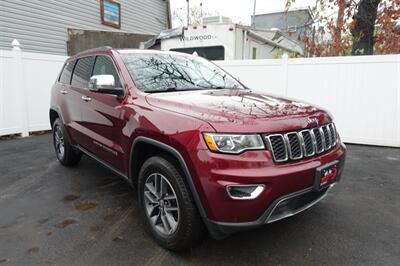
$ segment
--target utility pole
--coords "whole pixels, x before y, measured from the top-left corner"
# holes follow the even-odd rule
[[[189,26],[190,22],[190,13],[189,0],[185,0],[187,1],[187,26]]]
[[[256,0],[254,0],[253,16],[252,24],[253,30],[255,27],[255,21],[256,7]]]

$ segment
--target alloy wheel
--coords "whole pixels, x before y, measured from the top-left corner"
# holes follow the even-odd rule
[[[64,138],[62,130],[59,126],[55,126],[57,127],[54,130],[55,147],[58,158],[62,159],[64,156],[65,151],[65,147]]]
[[[147,177],[144,187],[144,202],[147,215],[150,221],[151,226],[158,232],[168,236],[173,234],[177,229],[179,221],[179,208],[177,196],[170,182],[162,175],[158,173],[153,173]]]

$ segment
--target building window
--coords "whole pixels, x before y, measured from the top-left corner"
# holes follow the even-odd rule
[[[101,21],[102,24],[105,25],[113,27],[119,29],[121,28],[121,5],[120,3],[113,0],[100,0]]]
[[[252,59],[257,59],[257,49],[258,48],[254,47],[252,49]]]

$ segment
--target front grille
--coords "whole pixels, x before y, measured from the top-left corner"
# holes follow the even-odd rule
[[[298,160],[306,157],[310,157],[316,154],[320,154],[333,148],[337,143],[337,138],[336,129],[333,123],[309,129],[305,129],[298,132],[291,132],[279,134],[263,135],[273,156],[275,162],[285,162],[289,160]]]

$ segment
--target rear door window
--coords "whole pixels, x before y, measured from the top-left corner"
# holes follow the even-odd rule
[[[65,64],[61,74],[59,78],[59,82],[66,85],[70,85],[72,72],[76,61],[74,60],[72,61],[70,61]]]
[[[79,58],[74,69],[71,84],[71,86],[79,88],[87,88],[93,67],[94,61],[94,57],[93,56],[89,57]]]

